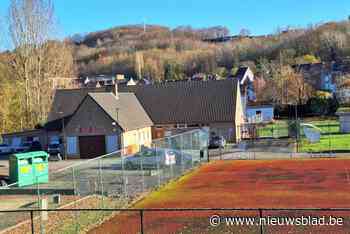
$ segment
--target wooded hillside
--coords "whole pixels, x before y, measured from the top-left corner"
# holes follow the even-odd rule
[[[208,42],[208,39],[221,38],[229,36],[229,30],[223,26],[204,29],[194,29],[190,27],[179,27],[172,30],[166,27],[151,25],[144,26],[140,25],[118,27],[104,31],[91,33],[84,36],[76,35],[68,40],[75,44],[74,54],[78,67],[79,75],[86,76],[100,74],[114,74],[119,73],[135,78],[147,77],[154,80],[160,80],[165,78],[178,79],[191,76],[197,73],[216,74],[223,76],[227,76],[242,63],[250,65],[258,73],[262,63],[277,61],[292,65],[298,63],[303,63],[340,60],[350,55],[350,21],[332,22],[320,25],[311,26],[305,29],[285,29],[270,35],[262,36],[248,36],[249,31],[245,30],[241,35],[231,37],[229,41],[220,43]]]

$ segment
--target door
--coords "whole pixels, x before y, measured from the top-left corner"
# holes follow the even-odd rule
[[[67,144],[67,154],[70,155],[76,155],[77,153],[77,137],[68,137],[66,138]]]
[[[118,149],[118,136],[116,135],[109,135],[111,136],[107,136],[107,153],[111,153],[117,151]]]
[[[105,135],[100,135],[102,136],[81,136],[80,135],[79,140],[80,158],[93,158],[101,156],[105,154],[106,154]]]

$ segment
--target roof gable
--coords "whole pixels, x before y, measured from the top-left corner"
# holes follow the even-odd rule
[[[111,92],[113,87],[111,86],[105,86],[107,87],[97,88],[72,89],[62,89],[56,90],[54,98],[48,118],[48,122],[58,122],[55,120],[59,120],[63,117],[67,118],[73,114],[85,97],[89,92]]]
[[[152,126],[153,124],[151,120],[138,101],[136,97],[133,93],[120,93],[118,100],[115,95],[111,93],[89,93],[88,95],[121,127],[124,131],[128,131]]]
[[[254,80],[254,75],[250,68],[248,67],[240,67],[236,73],[235,78],[239,80],[241,85],[243,85],[248,80],[249,82],[253,82]]]

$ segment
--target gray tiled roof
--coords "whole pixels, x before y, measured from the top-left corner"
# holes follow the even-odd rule
[[[112,86],[109,87],[95,88],[71,89],[62,89],[56,90],[55,95],[48,118],[48,122],[53,122],[56,120],[60,120],[63,116],[67,118],[73,114],[79,105],[85,97],[89,92],[108,92],[112,91]]]
[[[98,105],[102,107],[105,112],[116,122],[122,127],[124,131],[128,131],[152,126],[153,124],[151,120],[140,104],[136,97],[133,93],[119,93],[118,98],[112,93],[108,93],[89,93],[88,95],[94,99]]]
[[[146,85],[127,86],[119,85],[119,96],[123,98],[123,93],[128,92],[134,93],[144,109],[154,124],[174,124],[178,123],[197,124],[203,124],[217,122],[235,122],[235,114],[237,83],[237,79],[229,79],[225,80],[199,81],[188,81],[168,82]],[[49,117],[46,126],[47,129],[60,129],[62,115],[58,114],[59,111],[63,111],[66,120],[69,121],[70,116],[73,114],[86,95],[94,93],[105,93],[98,98],[107,97],[109,100],[113,87],[75,89],[73,90],[57,90]],[[107,108],[106,101],[99,101]]]
[[[189,124],[221,122],[235,122],[235,114],[236,98],[237,84],[236,80],[229,79],[225,80],[201,81],[188,81],[168,82],[151,85],[124,87],[118,88],[122,92],[134,92],[141,104],[155,124],[166,124],[185,123]]]

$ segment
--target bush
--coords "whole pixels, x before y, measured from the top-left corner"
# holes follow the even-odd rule
[[[308,103],[307,103],[310,109],[311,114],[316,115],[333,115],[336,111],[338,107],[338,104],[335,98],[328,92],[322,91],[318,91],[315,96],[309,99]]]

